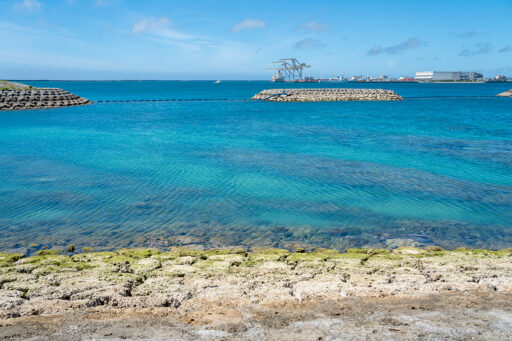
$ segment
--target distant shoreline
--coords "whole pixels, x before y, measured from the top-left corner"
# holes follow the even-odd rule
[[[218,79],[195,79],[191,80],[183,79],[168,79],[164,80],[154,79],[122,79],[118,80],[112,79],[113,80],[79,79],[75,80],[65,79],[11,79],[12,82],[149,82],[147,81],[156,82],[169,82],[173,81],[178,82],[213,82]],[[328,81],[324,82],[312,82],[313,84],[317,83],[326,84],[355,83],[376,83],[383,84],[381,83],[406,84],[416,83],[429,84],[486,84],[490,83],[495,84],[512,83],[512,81],[500,81],[498,82],[494,81],[472,82],[453,82],[447,81],[429,82],[407,81],[400,81],[354,81],[338,82],[334,81],[332,82]],[[277,83],[267,79],[240,80],[226,79],[221,79],[222,82],[264,82],[280,84],[291,84],[288,82]],[[299,84],[312,84],[307,82],[302,83],[296,83]]]

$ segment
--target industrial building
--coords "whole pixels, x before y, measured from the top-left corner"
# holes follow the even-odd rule
[[[446,71],[424,71],[422,72],[416,72],[415,80],[424,82],[441,81],[483,81],[483,74],[476,72]]]

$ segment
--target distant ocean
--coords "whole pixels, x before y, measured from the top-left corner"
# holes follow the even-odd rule
[[[229,81],[215,84],[211,81],[73,82],[26,82],[34,86],[59,87],[94,101],[131,100],[175,100],[171,101],[101,102],[86,106],[43,110],[0,112],[0,250],[32,252],[43,247],[89,246],[102,250],[139,246],[164,248],[171,245],[291,247],[301,245],[342,249],[361,246],[392,247],[405,244],[497,248],[512,247],[512,98],[491,97],[511,88],[512,84],[281,84]],[[407,99],[399,102],[351,102],[283,103],[246,101],[264,88],[285,87],[371,87],[391,89]]]

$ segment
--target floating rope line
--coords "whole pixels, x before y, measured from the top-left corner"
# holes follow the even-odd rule
[[[120,103],[143,102],[204,102],[208,101],[213,102],[217,101],[228,102],[237,102],[254,101],[250,99],[239,99],[217,98],[204,98],[200,99],[194,98],[187,99],[183,98],[175,98],[173,99],[138,99],[100,100],[94,102],[97,103]],[[403,97],[403,99],[453,99],[476,98],[499,98],[495,96],[490,95],[486,96],[415,96]],[[274,94],[263,99],[256,101],[264,101],[269,99],[273,97],[284,95],[285,96],[290,96],[292,95],[285,92],[280,93]]]
[[[193,99],[136,99],[114,100],[99,100],[94,102],[99,103],[110,103],[143,102],[172,102],[176,101],[183,102],[192,102],[215,101],[250,101],[250,99],[229,99],[225,98],[219,99],[199,99],[195,98]]]
[[[405,99],[455,99],[474,98],[497,98],[497,96],[487,95],[489,96],[482,96],[476,95],[474,96],[418,96],[402,97]]]

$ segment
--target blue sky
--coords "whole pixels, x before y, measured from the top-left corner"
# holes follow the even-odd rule
[[[310,76],[325,77],[342,74],[349,76],[362,74],[374,75],[407,76],[423,70],[448,70],[479,71],[490,77],[500,73],[512,75],[512,1],[497,0],[481,1],[434,0],[426,1],[355,1],[351,0],[301,1],[238,0],[234,1],[206,0],[0,0],[0,79],[269,79],[273,72],[265,69],[272,66],[272,61],[280,58],[295,57],[312,65]]]

